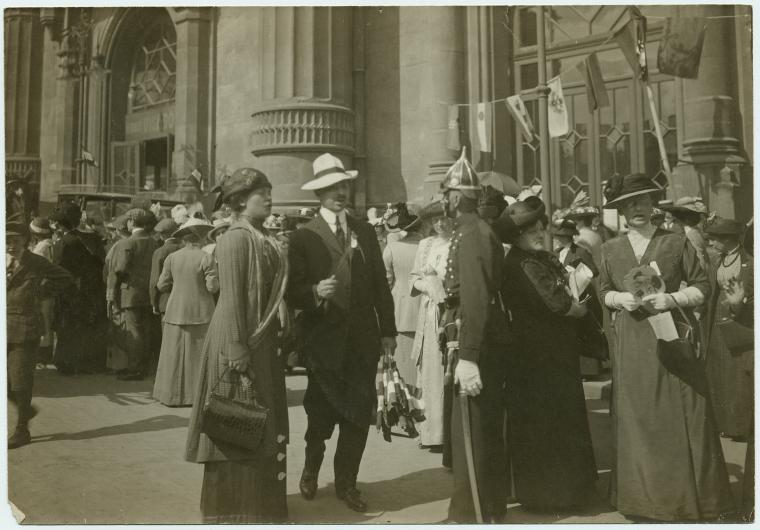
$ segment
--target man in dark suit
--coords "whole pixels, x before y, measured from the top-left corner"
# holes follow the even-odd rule
[[[8,448],[12,449],[28,444],[31,440],[28,424],[37,411],[31,406],[33,383],[38,345],[44,329],[40,318],[42,301],[56,294],[61,294],[68,288],[73,286],[72,276],[64,269],[51,263],[46,259],[25,249],[29,238],[26,223],[9,220],[6,224],[6,252],[7,266],[6,297],[7,323],[7,371],[9,400],[17,406],[18,418],[14,432],[8,441]]]
[[[125,346],[128,358],[127,372],[117,376],[121,380],[142,380],[148,370],[148,355],[150,351],[150,334],[152,311],[149,289],[149,283],[153,254],[159,244],[152,236],[152,229],[155,225],[155,216],[150,212],[139,207],[127,212],[127,226],[132,235],[116,248],[113,269],[116,279],[113,291],[109,297],[109,317],[116,310],[122,310],[125,332]]]
[[[308,383],[304,404],[308,418],[305,465],[300,483],[300,490],[305,499],[312,499],[316,493],[318,476],[325,450],[325,441],[331,437],[336,423],[340,430],[334,462],[336,495],[355,511],[366,512],[367,506],[356,487],[356,479],[374,412],[376,396],[374,380],[381,351],[394,352],[396,333],[393,302],[385,276],[385,270],[375,232],[369,224],[347,215],[345,210],[349,191],[349,181],[357,177],[355,171],[346,171],[338,158],[325,153],[314,161],[314,178],[301,188],[315,191],[321,203],[319,215],[292,234],[289,247],[290,277],[287,297],[291,305],[302,311]]]

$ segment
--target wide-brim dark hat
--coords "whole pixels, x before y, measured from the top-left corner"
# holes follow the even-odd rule
[[[530,197],[531,201],[517,201],[506,208],[500,217],[496,219],[492,227],[497,236],[504,242],[512,243],[520,233],[523,228],[532,225],[538,221],[546,219],[545,206],[541,200],[536,197]]]
[[[80,223],[82,216],[81,208],[76,203],[70,202],[67,202],[60,204],[50,216],[49,220],[57,223],[64,222],[69,223],[72,227],[76,227]]]
[[[551,229],[551,233],[554,235],[565,236],[571,237],[579,234],[576,223],[569,219],[563,219],[559,224],[555,224]]]
[[[265,188],[273,188],[266,175],[262,172],[253,168],[240,168],[222,182],[219,188],[224,201],[233,195],[243,192],[251,192],[258,189]]]
[[[716,216],[706,221],[704,228],[704,232],[708,235],[725,236],[742,234],[746,228],[746,225],[733,219],[723,218]]]
[[[484,219],[494,219],[498,218],[507,206],[507,202],[504,197],[504,193],[495,188],[488,185],[484,185],[477,209],[479,216]]]
[[[420,209],[416,218],[406,229],[417,226],[421,222],[430,220],[436,218],[445,216],[445,209],[441,200],[437,199],[426,205]]]
[[[609,209],[615,209],[619,207],[627,200],[633,197],[641,195],[658,193],[662,190],[653,182],[651,178],[642,173],[635,173],[624,176],[614,175],[608,180],[603,192],[607,201],[602,208]]]
[[[48,219],[41,217],[35,217],[30,223],[28,229],[33,233],[42,236],[48,236],[52,234]]]

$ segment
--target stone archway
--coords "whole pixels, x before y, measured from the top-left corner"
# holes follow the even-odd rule
[[[152,181],[156,195],[176,196],[177,184],[197,168],[204,178],[208,176],[208,101],[209,63],[208,59],[210,8],[119,8],[101,35],[101,45],[104,55],[104,66],[110,73],[106,100],[103,107],[107,117],[104,121],[103,151],[108,153],[108,183],[115,184],[137,182],[141,190],[150,191]],[[143,25],[153,29],[162,22],[173,35],[174,63],[173,82],[174,94],[171,102],[148,102],[144,112],[134,112],[134,98],[140,96],[135,77],[135,40],[145,33]],[[139,166],[142,172],[145,165],[145,155],[168,148],[169,161],[166,175],[137,174],[130,174]],[[153,145],[135,147],[135,143],[153,142]]]

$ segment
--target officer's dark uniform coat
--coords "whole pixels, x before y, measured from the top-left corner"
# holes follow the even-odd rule
[[[503,248],[488,224],[473,213],[464,213],[456,220],[451,242],[444,286],[447,296],[447,311],[444,317],[444,323],[462,319],[459,334],[459,358],[478,363],[483,388],[478,396],[469,398],[472,438],[476,472],[483,516],[487,519],[501,516],[506,509],[508,489],[508,476],[503,431],[505,418],[504,399],[505,361],[508,339],[507,320],[499,299],[499,289],[502,276]],[[459,523],[476,522],[464,450],[464,433],[459,399],[454,399],[450,427],[455,486],[449,509],[449,519]]]

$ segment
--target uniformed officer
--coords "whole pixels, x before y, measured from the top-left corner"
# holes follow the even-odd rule
[[[504,388],[507,320],[498,297],[503,255],[502,246],[488,224],[476,214],[481,189],[476,173],[462,150],[462,156],[448,171],[441,185],[447,215],[455,219],[444,285],[447,297],[442,325],[450,348],[453,344],[459,348],[448,351],[454,356],[453,399],[450,428],[452,458],[455,486],[449,509],[449,520],[460,523],[477,522],[475,501],[485,522],[501,520],[506,512],[508,489],[508,478],[503,430],[505,413],[503,394]],[[474,464],[474,478],[468,465],[470,459]],[[471,487],[473,477],[477,488]]]

